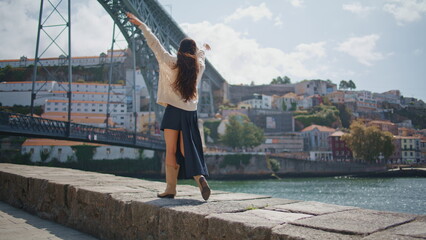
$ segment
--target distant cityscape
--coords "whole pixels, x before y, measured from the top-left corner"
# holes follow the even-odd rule
[[[216,116],[204,117],[205,122],[217,121],[217,128],[208,130],[215,131],[205,135],[206,149],[210,151],[225,151],[216,137],[225,133],[229,117],[236,114],[244,114],[257,126],[263,129],[265,141],[260,145],[243,151],[250,151],[270,153],[289,158],[316,161],[354,161],[352,152],[341,138],[347,131],[348,123],[356,119],[361,119],[368,126],[375,126],[384,131],[388,131],[394,135],[395,152],[386,162],[390,163],[407,164],[426,162],[426,139],[425,118],[414,121],[408,117],[395,112],[426,112],[426,104],[420,99],[403,97],[399,90],[392,90],[380,93],[342,89],[338,90],[336,84],[328,80],[317,79],[285,84],[255,85],[227,85],[221,94],[224,98],[214,104],[217,111]],[[120,65],[122,82],[109,85],[103,80],[94,82],[84,78],[78,79],[72,83],[71,122],[100,127],[107,127],[160,134],[154,113],[149,111],[149,94],[141,73],[136,71],[136,86],[133,86],[133,69],[127,67],[127,54],[126,50],[103,53],[98,56],[76,57],[72,59],[72,66],[88,67],[97,66],[112,62]],[[34,82],[38,97],[33,104],[43,109],[40,117],[54,120],[67,121],[68,104],[67,91],[67,83],[52,80]],[[45,161],[55,160],[63,162],[76,158],[71,146],[82,144],[63,140],[27,139],[21,146],[21,154],[31,154],[31,162],[42,161],[43,153],[50,153]],[[0,82],[0,103],[2,107],[11,107],[15,105],[29,106],[31,101],[32,87],[31,79],[23,79],[19,81],[9,81]],[[307,125],[297,120],[297,116],[300,112],[309,113],[322,104],[339,106],[350,114],[346,122],[341,120],[323,125],[315,123]],[[111,146],[94,145],[97,149],[93,159],[104,159],[137,158],[140,153],[135,149]],[[28,68],[34,63],[34,59],[22,58],[11,60],[0,60],[0,69],[8,68]],[[65,57],[40,59],[44,66],[63,66]],[[134,102],[131,89],[136,88],[136,102]],[[137,113],[137,124],[134,123],[134,108]],[[152,156],[153,152],[145,151],[146,156]]]

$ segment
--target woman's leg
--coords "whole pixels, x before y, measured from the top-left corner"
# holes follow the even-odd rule
[[[179,166],[176,161],[176,153],[179,131],[171,129],[164,129],[164,136],[166,144],[166,157],[165,161],[166,179],[166,185],[167,183],[166,190],[162,193],[157,195],[158,197],[163,198],[173,198],[176,194],[177,177],[179,170]]]
[[[168,129],[164,129],[164,135],[166,146],[166,157],[165,162],[166,160],[166,165],[177,167],[176,156],[177,144],[179,132],[178,130]]]
[[[197,175],[192,177],[194,178],[200,189],[203,199],[206,200],[209,198],[211,191],[207,182],[204,176],[202,175]],[[183,134],[181,130],[180,135],[180,150],[183,156],[185,156],[184,151],[184,147]]]

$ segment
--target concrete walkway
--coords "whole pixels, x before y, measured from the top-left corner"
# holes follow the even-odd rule
[[[0,240],[41,240],[57,240],[61,239],[66,240],[96,240],[96,238],[53,222],[39,218],[24,211],[13,207],[3,202],[0,202]]]

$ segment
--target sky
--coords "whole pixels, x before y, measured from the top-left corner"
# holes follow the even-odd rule
[[[231,0],[202,1],[196,0],[159,0],[159,2],[187,34],[199,43],[209,43],[212,49],[206,56],[223,77],[231,84],[268,84],[276,76],[289,76],[293,83],[306,79],[329,79],[338,85],[341,80],[352,80],[356,85],[358,90],[381,92],[398,89],[405,96],[426,100],[426,0],[322,0]],[[34,58],[38,17],[40,2],[32,0],[0,0],[0,29],[1,35],[0,59],[14,59],[24,56]],[[89,56],[98,55],[111,47],[113,21],[97,1],[72,0],[72,56]],[[57,57],[62,53],[51,46],[42,57]],[[118,40],[115,48],[125,48],[127,43]],[[59,45],[66,38],[64,33],[59,39]],[[44,12],[50,12],[47,6]]]

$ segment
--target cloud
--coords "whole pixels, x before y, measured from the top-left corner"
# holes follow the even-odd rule
[[[415,56],[419,56],[423,54],[423,48],[418,48],[414,50],[413,53]]]
[[[343,10],[344,10],[360,15],[364,15],[370,12],[370,11],[374,9],[371,7],[366,7],[362,5],[358,2],[354,2],[356,3],[347,4],[343,4],[342,6]]]
[[[265,3],[262,3],[258,6],[250,6],[246,8],[238,8],[234,13],[229,16],[225,18],[225,22],[227,23],[232,21],[239,20],[243,18],[250,18],[255,22],[256,22],[264,18],[271,20],[273,16],[272,12],[268,8]]]
[[[414,22],[420,20],[426,12],[426,1],[422,0],[423,1],[413,0],[387,0],[388,3],[384,4],[383,10],[393,15],[399,25],[404,25],[404,23]]]
[[[361,37],[353,37],[342,43],[338,46],[337,50],[346,53],[351,56],[354,57],[361,63],[368,66],[372,66],[373,64],[372,62],[378,61],[383,59],[384,57],[382,53],[376,52],[374,50],[376,43],[380,36],[376,34],[371,34],[373,35],[369,35]]]
[[[9,46],[1,48],[1,59],[16,59],[24,55],[30,58],[34,58],[37,33],[38,17],[40,5],[40,1],[24,0],[18,1],[0,1],[0,31],[2,38],[2,46]],[[110,48],[112,35],[112,20],[98,2],[94,1],[72,1],[72,24],[71,28],[72,44],[72,56],[83,56],[98,55]],[[54,45],[47,49],[46,48],[51,42],[46,34],[42,31],[40,35],[40,42],[39,55],[45,50],[47,51],[41,57],[56,57],[64,53],[59,48]],[[68,34],[66,29],[57,40],[57,44],[68,54],[67,44]],[[58,15],[54,12],[45,24],[64,24],[65,22]],[[64,27],[43,28],[51,37],[55,38]],[[47,1],[44,1],[43,20],[51,13],[52,7]],[[66,2],[59,4],[59,8],[66,8]],[[66,11],[60,10],[61,14],[67,19]],[[123,44],[125,48],[127,44]]]
[[[262,47],[255,39],[247,38],[245,35],[222,23],[214,24],[204,21],[204,22],[193,24],[185,23],[180,26],[187,32],[189,36],[195,39],[199,42],[207,42],[212,46],[212,51],[207,54],[208,58],[219,72],[232,84],[246,83],[247,84],[253,81],[257,84],[265,84],[270,82],[272,78],[279,76],[286,75],[299,78],[308,78],[317,76],[318,71],[322,71],[324,67],[310,68],[307,67],[307,62],[326,57],[325,42],[302,44],[298,45],[292,52],[286,53],[279,49]]]
[[[303,0],[289,0],[291,5],[295,7],[303,7],[303,2],[304,4]]]
[[[281,16],[276,16],[274,19],[274,26],[281,26],[283,23],[281,19]]]
[[[16,59],[23,55],[33,58],[35,54],[35,50],[38,18],[39,2],[35,1],[0,1],[0,33],[2,37],[1,59]]]

